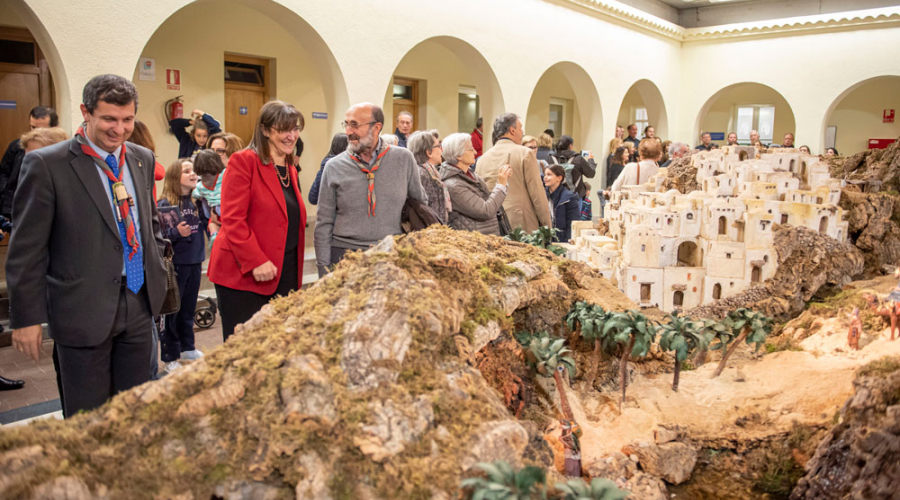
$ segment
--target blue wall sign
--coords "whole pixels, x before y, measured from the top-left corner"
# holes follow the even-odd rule
[[[11,100],[0,100],[0,109],[17,109],[17,101]]]
[[[247,115],[248,113],[248,108],[243,106],[239,107],[239,114],[242,115]]]
[[[725,133],[723,132],[712,132],[710,133],[711,137],[711,141],[720,141],[725,140]]]
[[[322,112],[312,112],[312,118],[315,119],[328,119],[328,113]]]

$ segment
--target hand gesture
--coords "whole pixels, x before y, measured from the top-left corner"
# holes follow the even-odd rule
[[[499,170],[498,175],[498,183],[505,186],[508,182],[509,177],[511,176],[512,172],[510,165],[508,164],[502,166]]]
[[[587,152],[588,154],[587,159],[594,159],[594,156],[592,151],[588,150]]]
[[[191,112],[193,116],[197,116],[199,118],[205,115],[205,112],[199,109],[195,109]]]
[[[191,229],[186,222],[182,221],[176,228],[182,237],[186,237],[190,235],[191,233]]]
[[[275,278],[277,274],[277,269],[271,261],[267,261],[253,270],[252,273],[255,281],[267,281],[271,280]]]

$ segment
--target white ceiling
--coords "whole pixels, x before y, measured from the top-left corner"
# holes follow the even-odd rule
[[[775,19],[877,8],[900,5],[900,0],[618,0],[623,3],[688,28],[695,27],[703,27],[745,22],[763,21]]]

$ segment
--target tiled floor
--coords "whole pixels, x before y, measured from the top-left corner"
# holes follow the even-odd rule
[[[52,354],[53,344],[52,340],[45,340],[42,346],[42,352],[39,362],[35,363],[32,359],[17,351],[12,346],[0,348],[0,375],[7,378],[25,380],[26,384],[24,388],[12,391],[0,391],[0,413],[56,399],[59,397],[56,381],[56,376],[52,360]],[[195,341],[198,349],[207,353],[222,344],[221,318],[217,317],[216,323],[209,329],[205,330],[195,329]],[[160,362],[160,373],[165,365]]]

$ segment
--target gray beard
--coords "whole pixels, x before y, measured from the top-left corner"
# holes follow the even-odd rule
[[[357,155],[361,153],[374,148],[375,144],[377,144],[377,140],[371,130],[365,137],[360,137],[355,146],[351,143],[348,143],[348,151],[353,154]]]

